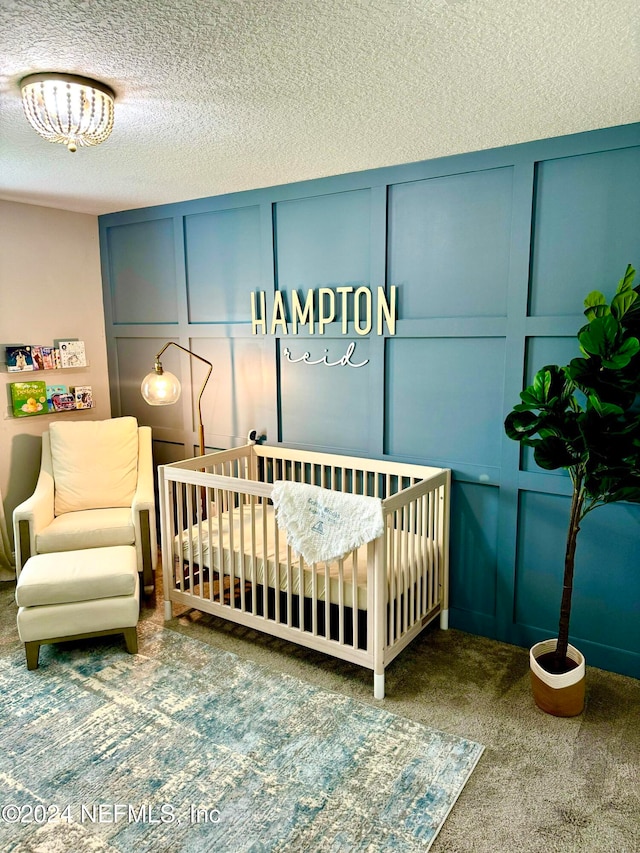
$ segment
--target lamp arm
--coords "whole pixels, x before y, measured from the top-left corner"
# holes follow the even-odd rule
[[[208,370],[200,389],[197,400],[199,427],[200,455],[204,455],[204,430],[201,406],[201,401],[204,390],[212,371],[213,367],[212,363],[206,359],[181,345],[173,341],[168,341],[155,356],[156,365],[160,364],[160,358],[165,351],[170,346],[174,346],[190,356],[199,360],[208,366]]]

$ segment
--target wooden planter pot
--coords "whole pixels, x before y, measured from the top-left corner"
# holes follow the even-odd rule
[[[583,711],[585,699],[585,659],[581,652],[571,645],[568,646],[567,657],[576,662],[577,666],[565,674],[552,674],[543,669],[537,661],[539,657],[547,653],[555,651],[557,644],[557,639],[549,639],[536,644],[530,650],[530,668],[532,689],[535,703],[542,710],[555,716],[564,717],[576,716]]]

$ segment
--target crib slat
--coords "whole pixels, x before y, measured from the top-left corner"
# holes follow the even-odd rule
[[[421,615],[425,614],[427,610],[427,595],[429,571],[428,546],[428,538],[426,537],[424,521],[425,513],[425,504],[428,499],[428,495],[419,497],[419,509],[418,513],[419,525],[419,543],[420,565],[420,572],[422,580],[421,587]]]
[[[198,579],[197,589],[200,598],[204,598],[204,562],[202,558],[203,518],[203,509],[206,505],[205,501],[206,499],[205,490],[194,487],[193,498],[196,514],[196,522],[197,540],[198,546],[196,551],[197,557],[194,561],[198,567],[197,575]]]
[[[184,511],[183,498],[184,484],[180,484],[176,486],[176,508],[178,536],[177,547],[177,566],[173,569],[178,571],[178,582],[180,591],[184,592],[185,557],[184,550],[185,541],[184,536]],[[175,530],[174,526],[171,530]]]
[[[286,588],[287,610],[287,624],[290,628],[293,625],[292,620],[293,616],[292,611],[292,586],[293,582],[292,561],[292,550],[289,543],[287,546],[287,564],[286,568],[287,574],[286,582],[287,590]]]
[[[254,495],[250,495],[251,531],[251,552],[250,556],[251,578],[251,607],[252,615],[256,616],[257,610],[257,598],[256,594],[257,588],[256,571],[257,573],[256,556],[256,499]]]
[[[279,539],[280,531],[274,517],[273,528],[274,554],[275,554],[274,560],[275,568],[274,566],[275,576],[274,584],[275,596],[275,606],[274,613],[275,621],[279,623],[280,621],[280,594],[279,547]],[[267,582],[267,578],[265,574],[265,585]],[[264,556],[266,557],[266,552]]]
[[[345,641],[344,636],[344,566],[343,561],[339,561],[338,568],[338,642],[343,645]]]
[[[324,635],[326,638],[330,638],[330,584],[329,563],[325,561],[324,584],[324,602],[325,606]]]
[[[429,565],[428,564],[429,574],[428,603],[427,604],[428,609],[432,606],[434,593],[433,589],[434,585],[434,573],[433,550],[433,545],[430,534],[429,525],[429,520],[431,512],[431,506],[434,496],[431,491],[428,496],[428,499],[425,510],[425,528],[426,532],[428,549],[427,550]]]
[[[240,590],[240,607],[244,612],[245,608],[245,520],[245,506],[243,496],[239,494],[238,505],[239,527],[240,537],[239,552]]]
[[[439,585],[439,569],[437,549],[434,548],[432,552],[432,575],[433,579],[432,600],[432,604],[435,600],[436,590]],[[437,500],[432,498],[430,505],[430,515],[429,519],[430,537],[432,543],[434,540],[435,532],[437,528],[436,524],[437,512]]]
[[[194,564],[196,563],[197,553],[193,545],[193,538],[191,535],[189,539],[191,546],[189,565],[189,587],[196,596],[198,593],[195,588],[194,581],[196,574],[194,570]],[[193,533],[194,519],[194,511],[193,486],[189,486],[187,490],[187,507],[190,529]],[[196,524],[196,532],[197,530],[197,522]]]
[[[213,534],[213,520],[215,509],[215,491],[207,487],[205,495],[206,497],[206,505],[208,509],[206,521],[206,540],[208,544],[209,552],[209,600],[213,602],[213,597],[214,587],[212,550]],[[201,572],[204,571],[205,562],[204,551],[204,542],[200,540],[198,549]]]
[[[405,570],[407,578],[407,622],[404,630],[408,630],[413,626],[415,619],[414,607],[415,603],[415,564],[413,558],[413,551],[415,534],[412,524],[412,501],[406,507],[404,512],[405,516],[405,525],[403,533],[404,541],[404,550]]]
[[[266,499],[262,498],[262,532],[263,536],[262,545],[262,552],[263,576],[262,580],[263,594],[263,619],[268,620],[268,587],[269,583],[268,550],[267,544],[268,540],[267,515],[267,504]]]
[[[194,595],[194,559],[193,538],[191,534],[189,537],[189,588]],[[192,500],[193,487],[189,486],[187,490],[186,499],[188,524],[190,531],[192,530],[193,518],[193,498]]]
[[[258,458],[253,447],[252,447],[249,454],[247,458],[247,478],[251,481],[256,481],[259,479],[258,470]]]
[[[165,589],[165,601],[168,600],[169,591],[175,587],[176,577],[181,581],[183,570],[182,535],[182,524],[178,524],[176,518],[176,483],[165,478],[165,489],[166,493],[165,502],[166,523],[169,531],[168,537],[171,544],[170,553],[165,555],[165,551],[169,550],[166,544],[163,550],[163,578]],[[175,536],[177,531],[177,543]]]
[[[387,533],[389,548],[387,567],[388,575],[390,579],[391,591],[388,612],[388,616],[390,624],[389,631],[389,643],[393,643],[397,637],[396,620],[397,579],[397,570],[395,556],[394,521],[394,514],[390,514]]]
[[[317,586],[318,568],[317,563],[311,563],[311,598],[312,602],[311,621],[311,630],[313,635],[317,636],[318,632],[317,619],[317,605],[318,599]],[[300,592],[301,596],[304,595],[302,589]]]
[[[412,550],[413,582],[414,590],[414,622],[421,621],[422,613],[423,562],[422,557],[422,547],[420,515],[421,498],[418,498],[413,501],[413,521]]]
[[[358,606],[358,598],[356,554],[354,550],[351,555],[352,594],[352,610],[353,632],[353,647],[358,649],[359,641]]]
[[[433,509],[432,509],[435,497],[434,492],[429,492],[428,501],[426,512],[425,522],[427,529],[428,554],[429,560],[429,586],[428,607],[431,608],[435,603],[437,592],[437,578],[435,572],[435,551],[430,520],[432,515]]]
[[[298,559],[298,584],[299,620],[299,627],[301,631],[305,631],[304,618],[304,576],[303,559],[301,554]]]
[[[177,529],[177,536],[171,540],[176,542],[175,549],[175,556],[171,570],[171,586],[174,587],[177,581],[178,589],[184,593],[184,526],[182,504],[182,491],[184,487],[182,484],[177,484],[174,489],[175,511],[175,517],[171,519],[172,523],[169,529],[173,534]],[[171,502],[173,510],[173,499]]]
[[[408,611],[408,619],[407,628],[412,627],[415,622],[415,562],[414,555],[415,541],[413,519],[413,511],[414,505],[412,501],[407,508],[407,530],[405,530],[406,566],[409,580]]]
[[[403,633],[406,633],[411,624],[410,603],[411,592],[410,573],[408,562],[408,519],[409,507],[407,506],[401,510],[401,537],[402,543],[401,560],[403,568],[404,589],[403,596],[403,622],[404,628]]]
[[[403,577],[401,562],[401,544],[400,540],[401,528],[401,523],[399,517],[399,512],[397,509],[394,513],[395,528],[394,529],[395,551],[394,573],[397,578],[396,612],[396,638],[400,637],[402,633],[402,599]]]
[[[219,604],[223,604],[224,599],[223,595],[224,569],[224,536],[223,527],[224,497],[222,489],[216,489],[216,501],[218,509],[217,518],[217,548],[218,556],[217,560],[218,572],[218,590],[217,599]],[[210,545],[210,552],[213,550]]]
[[[233,610],[235,607],[235,537],[234,526],[235,508],[231,490],[225,490],[226,503],[228,508],[228,532],[229,536],[228,543],[229,565],[229,605]]]
[[[377,612],[375,599],[376,593],[376,543],[378,543],[378,549],[381,556],[384,549],[384,536],[367,543],[366,560],[366,571],[367,583],[365,605],[367,611],[366,630],[366,648],[369,653],[375,654],[376,642],[375,630],[377,618],[369,618],[369,614],[373,614]],[[383,643],[386,643],[386,618],[380,628],[385,635]],[[388,595],[388,590],[385,588],[385,594]],[[386,614],[386,601],[384,607]]]
[[[397,558],[399,562],[401,583],[400,598],[399,632],[400,636],[407,630],[408,603],[408,587],[407,568],[404,561],[405,551],[405,535],[404,528],[405,522],[404,518],[405,514],[405,507],[398,511],[399,528],[397,532],[398,542],[398,551]]]

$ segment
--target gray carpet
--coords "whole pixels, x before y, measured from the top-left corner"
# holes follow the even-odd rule
[[[584,714],[574,719],[559,719],[541,713],[532,702],[529,686],[528,651],[453,630],[443,632],[434,626],[409,646],[387,670],[384,709],[434,728],[485,744],[485,752],[434,844],[432,853],[584,853],[637,853],[640,849],[640,681],[587,667],[587,704]],[[316,685],[374,705],[371,672],[193,611],[186,611],[172,620],[166,627]],[[18,647],[12,583],[0,583],[0,655]],[[146,602],[141,613],[140,634],[148,637],[162,622],[162,602]],[[41,661],[56,655],[56,647],[42,647]]]

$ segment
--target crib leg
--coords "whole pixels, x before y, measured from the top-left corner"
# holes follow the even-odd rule
[[[449,613],[448,609],[441,611],[440,616],[440,628],[443,630],[447,630],[449,627]]]
[[[380,674],[374,673],[374,699],[384,699],[385,693],[385,678],[384,671]]]
[[[171,601],[164,601],[164,621],[170,621],[173,617],[173,610]]]

